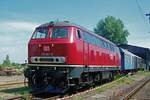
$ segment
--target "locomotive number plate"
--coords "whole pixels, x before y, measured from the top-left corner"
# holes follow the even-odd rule
[[[43,46],[43,51],[48,52],[46,51],[50,51],[50,47],[48,46]]]

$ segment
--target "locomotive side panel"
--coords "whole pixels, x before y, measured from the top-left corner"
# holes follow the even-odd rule
[[[84,42],[86,42],[89,46],[88,52],[89,56],[88,59],[89,57],[89,63],[88,65],[92,67],[92,66],[99,67],[119,67],[121,63],[120,62],[121,56],[120,58],[120,53],[117,46],[115,46],[110,43],[106,41],[105,40],[93,35],[92,33],[84,32],[83,33],[83,38]]]

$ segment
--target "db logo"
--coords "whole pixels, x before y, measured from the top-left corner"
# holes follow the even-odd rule
[[[50,47],[48,46],[43,46],[43,51],[50,51]]]

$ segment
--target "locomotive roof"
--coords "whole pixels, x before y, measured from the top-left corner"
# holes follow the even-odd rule
[[[41,27],[45,28],[43,27],[56,26],[74,26],[79,28],[83,30],[91,33],[91,34],[96,36],[99,37],[105,41],[110,42],[108,43],[112,43],[110,44],[117,46],[112,42],[103,37],[96,34],[93,34],[95,33],[81,26],[71,22],[67,21],[60,21],[62,22],[56,21],[58,22],[51,21],[51,22],[43,24],[36,28],[43,28]]]
[[[51,22],[40,25],[39,27],[43,27],[54,26],[75,26],[85,30],[90,31],[85,28],[81,26],[74,23],[68,21],[56,22],[51,21]]]

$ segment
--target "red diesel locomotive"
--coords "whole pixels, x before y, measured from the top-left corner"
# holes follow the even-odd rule
[[[31,87],[32,91],[30,92],[39,92],[60,93],[64,93],[70,89],[73,88],[79,88],[92,83],[100,82],[105,79],[112,79],[114,75],[113,75],[116,70],[119,70],[121,65],[121,58],[119,49],[116,45],[102,37],[95,34],[81,26],[66,21],[62,22],[51,22],[44,24],[43,24],[36,28],[29,42],[28,47],[28,67],[25,71],[25,75],[28,79],[28,85]]]

